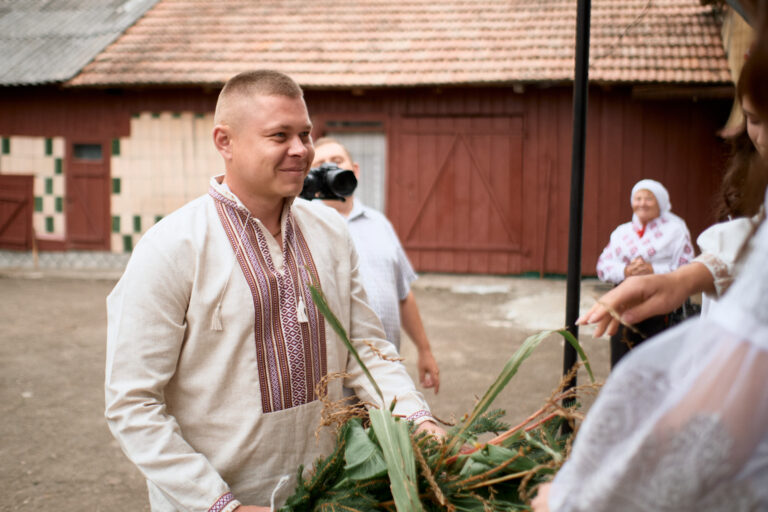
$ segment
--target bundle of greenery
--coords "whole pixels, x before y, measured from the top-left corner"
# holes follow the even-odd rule
[[[303,467],[298,467],[298,487],[279,512],[367,512],[375,510],[406,512],[431,511],[481,512],[529,510],[529,494],[539,483],[549,480],[567,458],[577,421],[581,418],[577,395],[597,390],[589,363],[577,340],[566,330],[542,332],[528,338],[508,361],[501,373],[472,411],[448,431],[443,440],[426,433],[417,433],[413,424],[393,415],[390,409],[370,409],[366,418],[362,408],[351,408],[339,423],[335,449],[329,456],[317,459],[311,472],[305,477]],[[562,383],[543,407],[514,428],[503,422],[504,410],[489,410],[490,405],[515,374],[522,363],[542,341],[554,333],[559,333],[577,350],[592,381],[591,385],[565,389]],[[312,288],[315,303],[361,365],[375,388],[380,390],[319,291]],[[563,379],[563,383],[571,381],[573,373]],[[493,439],[483,442],[479,441],[493,435]]]

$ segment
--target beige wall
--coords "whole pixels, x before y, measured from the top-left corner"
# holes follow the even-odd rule
[[[12,136],[2,138],[2,151],[0,155],[0,174],[34,175],[34,196],[35,206],[33,216],[33,224],[36,236],[40,238],[63,239],[66,233],[65,214],[64,210],[65,184],[63,171],[64,141],[62,137],[47,138],[43,137]]]
[[[223,163],[212,142],[213,114],[204,114],[163,112],[158,114],[146,112],[132,118],[130,136],[113,142],[110,165],[112,183],[111,204],[111,252],[130,252],[144,232],[164,216],[191,200],[207,192],[209,178],[223,172]],[[65,142],[63,138],[3,136],[0,154],[0,173],[33,175],[35,204],[33,223],[37,238],[64,239],[66,235],[65,202]]]
[[[155,114],[146,112],[131,119],[131,136],[119,140],[119,154],[111,156],[111,169],[113,182],[118,181],[119,187],[114,186],[111,199],[112,223],[112,237],[111,244],[113,252],[125,252],[130,250],[144,232],[161,218],[191,200],[207,192],[209,177],[223,172],[223,163],[212,142],[213,114],[175,113],[166,112]]]

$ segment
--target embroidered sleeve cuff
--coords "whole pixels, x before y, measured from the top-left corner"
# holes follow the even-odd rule
[[[231,492],[228,492],[223,495],[209,508],[208,512],[232,512],[242,504],[237,500],[236,500]]]
[[[416,425],[420,425],[422,423],[426,421],[431,421],[435,422],[435,420],[432,416],[430,411],[426,410],[420,410],[406,417],[406,420],[412,422]]]
[[[732,269],[727,263],[711,253],[704,252],[694,259],[694,261],[704,264],[712,274],[716,291],[716,298],[723,295],[733,281]]]

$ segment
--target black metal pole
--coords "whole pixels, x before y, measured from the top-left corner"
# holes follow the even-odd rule
[[[577,0],[577,18],[573,96],[573,125],[569,236],[566,313],[566,327],[578,340],[578,328],[575,323],[579,313],[580,296],[583,202],[587,110],[590,25],[591,0]],[[569,343],[564,343],[563,375],[567,374],[577,361],[577,353]],[[566,389],[577,385],[575,376],[567,385]]]

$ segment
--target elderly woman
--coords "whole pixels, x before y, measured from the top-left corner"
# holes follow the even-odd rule
[[[682,219],[671,212],[671,205],[668,192],[662,184],[655,180],[645,179],[636,183],[631,192],[632,221],[621,225],[614,230],[597,263],[597,272],[600,280],[620,284],[626,277],[670,272],[691,261],[694,255],[688,228]],[[648,319],[635,326],[636,331],[620,327],[618,332],[611,338],[611,363],[612,367],[634,346],[651,336],[665,329],[669,324],[669,315],[659,315]]]

